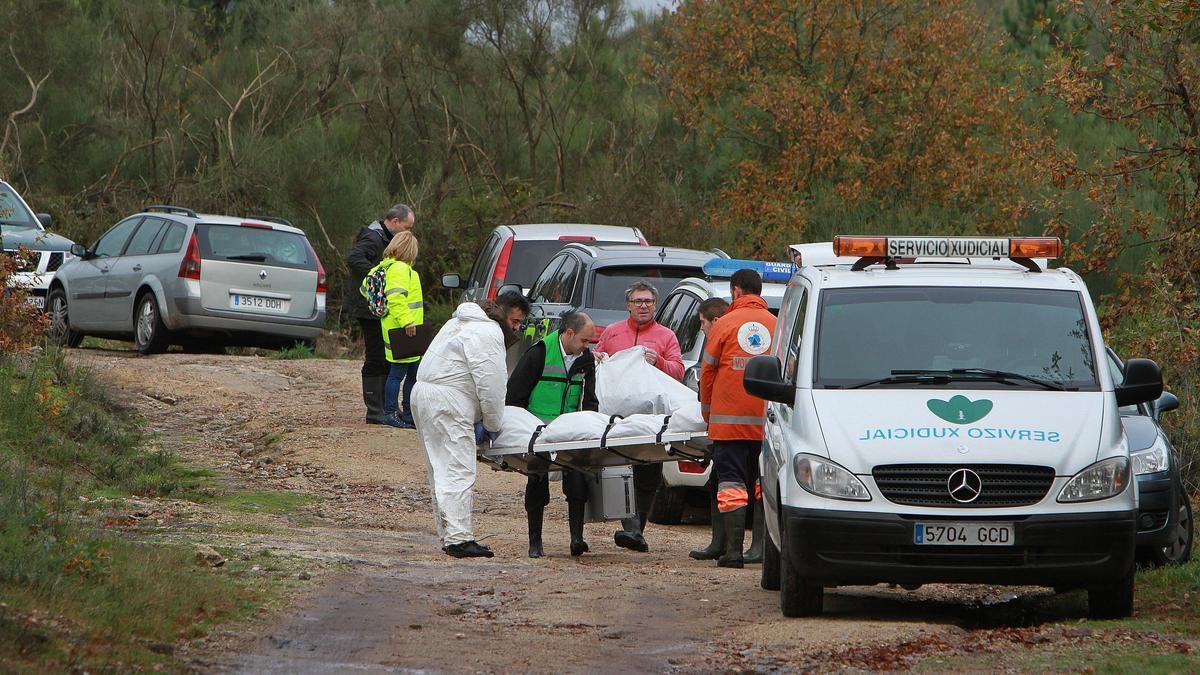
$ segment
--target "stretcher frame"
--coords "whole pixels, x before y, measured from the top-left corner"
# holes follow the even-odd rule
[[[478,446],[477,458],[497,470],[515,471],[524,474],[540,474],[563,469],[581,470],[594,473],[606,467],[661,463],[684,460],[707,462],[711,455],[706,432],[660,432],[654,435],[608,438],[607,433],[599,439],[550,443],[537,443],[540,428],[532,436],[528,446],[514,447],[493,447],[488,442]]]

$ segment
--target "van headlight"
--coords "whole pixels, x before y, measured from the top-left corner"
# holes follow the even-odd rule
[[[1093,501],[1112,497],[1121,493],[1128,486],[1130,477],[1130,460],[1126,457],[1113,457],[1096,463],[1077,473],[1063,488],[1058,497],[1058,501],[1065,503]]]
[[[796,455],[793,461],[793,467],[796,480],[803,489],[818,496],[845,500],[868,501],[872,498],[863,483],[850,471],[827,459],[811,455]]]
[[[1131,454],[1134,475],[1143,475],[1166,471],[1169,467],[1169,452],[1163,437],[1160,433],[1151,447]]]

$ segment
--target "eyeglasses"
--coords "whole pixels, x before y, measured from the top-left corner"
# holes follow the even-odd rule
[[[650,306],[655,304],[655,299],[634,299],[628,301],[628,304],[640,306]]]

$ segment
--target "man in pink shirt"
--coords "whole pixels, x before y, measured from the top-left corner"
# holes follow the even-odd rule
[[[654,321],[658,296],[657,288],[646,282],[640,281],[633,284],[626,292],[627,307],[630,315],[628,320],[610,325],[603,332],[594,350],[601,360],[614,353],[636,346],[644,346],[646,350],[646,361],[677,380],[683,380],[684,368],[679,344],[674,332]],[[655,463],[633,466],[637,517],[622,520],[623,529],[614,532],[614,541],[618,546],[644,552],[650,550],[643,535],[648,513],[661,480],[662,464]]]

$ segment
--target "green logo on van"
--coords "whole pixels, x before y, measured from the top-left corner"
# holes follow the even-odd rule
[[[961,425],[968,424],[981,420],[989,414],[993,407],[992,401],[984,399],[973,401],[962,395],[956,395],[948,401],[937,399],[931,399],[927,401],[927,408],[940,418],[948,422]]]

